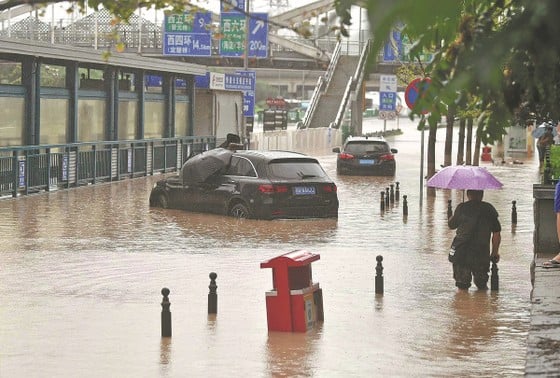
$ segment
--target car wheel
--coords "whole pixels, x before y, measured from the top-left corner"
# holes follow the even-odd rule
[[[232,217],[240,219],[249,218],[250,214],[248,208],[243,204],[242,203],[238,203],[231,208],[230,212],[229,212]]]
[[[162,193],[158,195],[156,201],[156,205],[162,208],[167,209],[169,206],[169,202],[167,197],[168,196]]]

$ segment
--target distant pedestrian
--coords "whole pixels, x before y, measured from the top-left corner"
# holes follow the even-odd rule
[[[487,284],[489,277],[490,264],[491,260],[497,263],[500,259],[499,250],[501,239],[501,225],[498,219],[497,210],[489,203],[483,201],[483,190],[467,190],[468,201],[459,204],[453,215],[448,221],[448,226],[452,229],[457,229],[454,243],[460,244],[461,254],[453,263],[453,275],[457,289],[466,290],[471,286],[471,280],[481,290],[488,288]]]
[[[546,130],[544,134],[538,138],[537,142],[537,146],[539,157],[540,166],[542,167],[545,158],[546,150],[550,145],[554,144],[554,137],[553,133],[552,128],[551,126],[546,126]]]
[[[526,146],[528,155],[532,155],[534,151],[534,147],[535,143],[532,133],[534,129],[534,121],[531,120],[527,122],[526,137]]]

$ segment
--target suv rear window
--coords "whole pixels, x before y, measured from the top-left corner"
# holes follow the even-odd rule
[[[372,153],[376,153],[389,152],[389,147],[387,143],[379,141],[356,141],[352,142],[348,142],[345,147],[344,151],[350,153],[359,154]]]
[[[314,160],[296,159],[287,159],[283,160],[274,160],[269,163],[269,170],[271,175],[270,179],[286,179],[290,180],[292,179],[315,178],[321,178],[326,176],[326,174],[318,162]]]

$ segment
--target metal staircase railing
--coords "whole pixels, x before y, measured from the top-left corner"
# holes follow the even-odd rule
[[[361,52],[359,61],[353,76],[349,78],[348,83],[347,83],[339,109],[333,125],[331,123],[331,127],[339,128],[350,103],[349,99],[351,95],[356,89],[356,88],[360,88],[364,78],[365,68],[371,45],[370,40],[368,40]]]
[[[339,41],[334,49],[332,57],[328,67],[326,73],[318,78],[317,84],[310,100],[309,106],[305,114],[302,124],[301,128],[308,128],[310,123],[313,118],[316,109],[322,94],[324,92],[328,89],[331,80],[339,60],[341,48],[341,42]]]

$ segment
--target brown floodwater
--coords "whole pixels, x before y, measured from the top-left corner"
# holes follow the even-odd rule
[[[338,186],[340,203],[339,220],[260,221],[148,208],[148,195],[157,176],[0,200],[0,298],[0,377],[119,377],[238,376],[270,377],[429,376],[522,376],[524,372],[531,292],[529,266],[532,259],[533,211],[532,185],[539,181],[536,157],[520,158],[520,164],[483,164],[505,184],[503,190],[485,191],[485,199],[497,207],[503,225],[500,270],[500,291],[456,293],[447,253],[453,234],[446,226],[447,201],[452,199],[453,207],[462,200],[462,191],[437,191],[436,197],[424,197],[420,208],[420,135],[412,124],[400,120],[404,134],[387,139],[398,149],[396,178],[336,176],[335,154],[318,157]],[[267,331],[265,293],[272,285],[271,269],[260,269],[260,263],[296,248],[320,254],[320,260],[313,263],[313,278],[323,289],[325,322],[304,334]],[[174,337],[160,338],[161,288],[169,287]],[[208,273],[217,272],[218,315],[207,315]],[[380,191],[399,181],[401,199],[380,210]],[[376,258],[383,255],[384,296],[374,294]],[[512,200],[517,201],[518,224],[511,225]],[[408,217],[403,217],[403,194],[408,196]],[[370,121],[363,129],[380,126]]]

